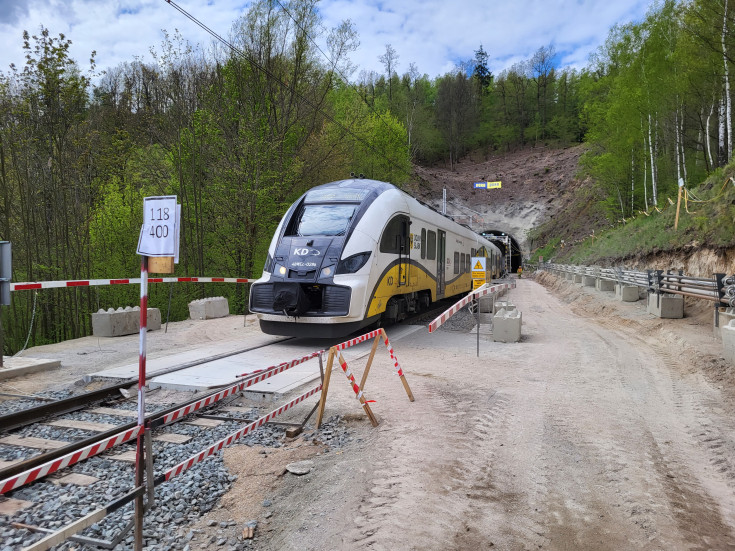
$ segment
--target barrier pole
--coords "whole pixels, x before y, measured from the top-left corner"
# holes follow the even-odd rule
[[[370,355],[367,362],[366,367],[361,380],[360,385],[360,389],[364,390],[369,371],[376,352],[378,343],[379,341],[380,335],[376,335],[371,351]]]
[[[403,372],[399,364],[392,347],[389,341],[385,331],[382,327],[380,330],[384,340],[384,343],[388,349],[390,355],[399,376],[406,392],[410,402],[414,402],[414,397]]]
[[[329,384],[333,365],[334,355],[334,348],[332,347],[329,352],[326,371],[324,375],[322,389],[319,404],[319,409],[316,424],[316,428],[319,429],[323,418]]]
[[[479,298],[475,297],[473,300],[475,307],[476,314],[477,332],[477,356],[479,359],[480,339],[480,309]]]
[[[138,424],[143,430],[138,434],[136,452],[135,486],[140,488],[143,484],[145,467],[144,459],[145,439],[145,396],[146,374],[146,345],[148,290],[148,256],[141,256],[140,308],[140,338],[139,361],[138,402]],[[144,506],[143,493],[135,497],[135,551],[142,551],[143,545],[143,524]]]
[[[357,398],[371,422],[372,426],[378,426],[378,422],[373,413],[367,401],[364,396],[361,388],[357,386],[354,376],[349,368],[340,351],[338,359],[340,366],[354,390]]]

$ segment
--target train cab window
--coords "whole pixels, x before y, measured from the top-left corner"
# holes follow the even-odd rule
[[[454,274],[458,274],[459,273],[460,263],[460,259],[459,252],[455,252],[454,255]]]
[[[427,232],[425,228],[424,227],[421,231],[420,256],[422,260],[426,258],[426,249],[427,247],[426,242]]]
[[[432,260],[436,260],[436,253],[437,235],[435,231],[428,230],[427,235],[427,259]]]
[[[350,222],[358,208],[360,204],[302,204],[294,214],[286,230],[285,235],[290,236],[330,236],[345,235]]]
[[[398,215],[391,219],[383,232],[380,243],[380,252],[386,253],[403,254],[408,254],[409,217],[402,215]]]

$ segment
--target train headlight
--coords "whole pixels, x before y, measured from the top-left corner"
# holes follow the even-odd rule
[[[275,266],[274,272],[277,272],[280,276],[285,276],[287,272],[287,268],[284,266],[276,263]]]
[[[371,253],[369,252],[358,253],[340,261],[337,266],[336,273],[341,274],[355,273],[365,265],[370,257]]]
[[[329,266],[322,268],[321,272],[321,276],[323,277],[327,277],[333,274],[334,270],[334,266],[332,265],[333,266]]]

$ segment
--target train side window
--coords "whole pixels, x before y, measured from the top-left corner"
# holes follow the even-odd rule
[[[459,267],[460,269],[459,261],[460,257],[459,256],[459,252],[455,252],[454,255],[454,273],[457,274],[459,273]]]
[[[436,260],[436,251],[437,235],[435,231],[428,230],[427,235],[427,259],[432,260]]]
[[[425,259],[426,257],[426,247],[427,249],[426,240],[426,235],[427,233],[425,228],[424,227],[421,231],[421,236],[420,253],[421,259]]]
[[[474,249],[473,247],[471,250],[471,257],[475,257],[477,256],[476,251],[475,247]]]
[[[460,256],[460,273],[465,273],[466,269],[466,257],[465,253],[461,253]]]
[[[389,221],[383,232],[380,243],[380,252],[386,253],[403,254],[407,254],[407,241],[409,222],[408,216],[402,215],[398,215]]]

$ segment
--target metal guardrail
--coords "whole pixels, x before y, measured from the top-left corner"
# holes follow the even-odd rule
[[[712,301],[716,310],[715,323],[718,324],[718,315],[720,307],[735,307],[735,275],[729,275],[722,273],[717,273],[709,278],[698,277],[685,275],[681,270],[647,270],[643,271],[629,270],[619,267],[613,268],[567,265],[551,263],[539,263],[539,269],[560,273],[586,276],[613,281],[621,285],[629,285],[645,288],[649,294],[676,294],[698,299]]]

